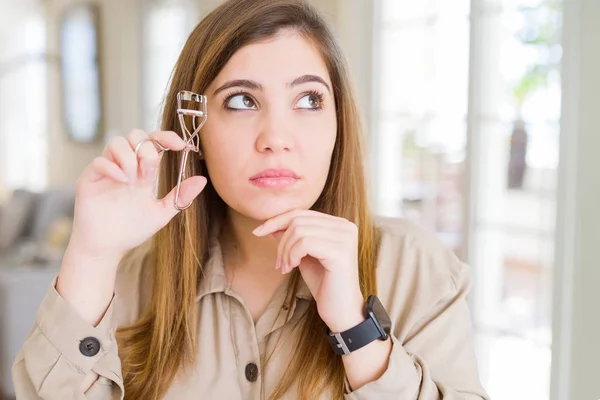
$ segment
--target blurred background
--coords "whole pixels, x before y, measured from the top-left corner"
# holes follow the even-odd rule
[[[598,400],[600,396],[597,340],[600,336],[598,247],[595,242],[600,233],[599,184],[600,159],[595,155],[600,143],[597,126],[600,60],[600,0],[311,0],[330,19],[349,60],[367,130],[373,208],[379,214],[412,219],[438,234],[442,241],[473,267],[473,287],[470,298],[481,377],[493,400]],[[140,127],[150,132],[158,127],[163,98],[175,60],[190,31],[220,0],[0,0],[0,392],[11,398],[10,366],[35,318],[35,311],[57,270],[71,229],[74,184],[81,172],[112,137]]]

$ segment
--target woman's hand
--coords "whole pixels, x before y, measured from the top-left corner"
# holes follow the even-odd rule
[[[84,171],[77,184],[72,235],[64,256],[56,287],[59,294],[66,300],[87,320],[94,326],[101,320],[113,295],[117,270],[121,259],[126,252],[143,243],[169,222],[179,212],[174,205],[176,187],[162,200],[155,199],[155,186],[160,156],[152,141],[141,144],[136,157],[135,148],[143,140],[149,138],[172,150],[182,150],[186,144],[176,133],[167,131],[154,133],[149,136],[142,131],[133,131],[127,138],[117,137],[111,140],[101,157],[96,158]],[[206,183],[206,177],[194,176],[182,182],[179,200],[181,206],[187,205],[201,192]]]
[[[263,236],[274,234],[280,238],[276,267],[284,273],[288,273],[297,267],[317,303],[319,314],[332,332],[342,332],[355,326],[365,320],[363,313],[364,299],[360,290],[358,267],[358,229],[356,225],[345,219],[309,210],[293,210],[270,219],[253,231],[256,236]]]
[[[174,150],[182,150],[186,144],[176,133],[168,131],[157,132],[148,135],[139,129],[130,133],[127,137],[114,137],[107,146],[102,156],[95,159],[85,170],[77,183],[73,232],[69,247],[90,257],[108,256],[116,258],[145,241],[168,223],[179,212],[174,206],[175,188],[164,198],[160,200],[155,199],[155,187],[160,155],[155,146],[149,141],[141,145],[136,158],[135,147],[143,140],[149,138],[155,140],[165,147]],[[203,190],[207,179],[198,175],[185,180],[182,184],[179,202],[181,207],[192,201]]]

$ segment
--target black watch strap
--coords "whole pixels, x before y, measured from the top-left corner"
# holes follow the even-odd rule
[[[359,349],[376,340],[381,338],[381,334],[376,325],[375,320],[368,318],[358,325],[346,331],[339,333],[330,333],[326,336],[337,355],[347,355]]]

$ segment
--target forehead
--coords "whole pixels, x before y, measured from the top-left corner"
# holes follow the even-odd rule
[[[283,30],[274,37],[260,42],[250,44],[241,48],[233,55],[219,74],[211,86],[219,84],[231,79],[253,79],[267,87],[270,83],[274,84],[287,83],[299,76],[306,74],[317,74],[330,83],[329,75],[325,62],[316,46],[310,41],[294,31],[288,30]]]

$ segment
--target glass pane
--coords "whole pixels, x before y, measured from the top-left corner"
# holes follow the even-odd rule
[[[378,156],[375,160],[378,164],[378,174],[376,174],[380,181],[377,194],[378,209],[378,213],[389,216],[397,216],[402,208],[402,194],[401,187],[402,183],[401,174],[402,170],[401,165],[398,161],[402,151],[402,139],[407,127],[407,122],[401,120],[391,121],[381,120],[378,126],[376,146],[377,146],[376,152]]]
[[[384,22],[379,33],[381,58],[377,75],[377,120],[379,125],[377,130],[376,167],[378,183],[377,193],[378,213],[394,216],[402,215],[420,222],[439,235],[451,247],[457,249],[461,243],[463,198],[462,183],[466,143],[466,119],[468,90],[469,40],[468,1],[453,2],[435,1],[416,2],[385,0],[382,4],[381,15]]]
[[[424,114],[432,109],[432,93],[434,89],[433,82],[427,78],[433,75],[434,64],[427,61],[431,61],[433,49],[433,30],[425,24],[408,29],[402,30],[384,31],[381,38],[382,42],[382,50],[380,89],[381,96],[379,100],[381,111],[385,113]]]
[[[515,336],[503,334],[496,332],[478,332],[475,336],[475,342],[477,355],[481,369],[481,377],[489,394],[492,399],[533,400],[549,400],[551,352],[549,347],[539,345],[531,341]]]
[[[475,105],[473,140],[471,159],[474,173],[472,227],[470,247],[475,277],[472,301],[477,332],[486,337],[479,345],[480,363],[491,398],[500,399],[548,399],[551,354],[552,280],[556,207],[556,187],[559,147],[561,87],[560,78],[560,63],[562,52],[560,44],[561,2],[553,0],[487,0],[482,3],[483,11],[478,14],[482,45],[477,54],[478,78],[475,88],[481,101]]]
[[[435,232],[452,248],[458,249],[462,233],[463,201],[462,195],[464,162],[464,133],[466,129],[465,122],[459,119],[445,119],[441,117],[423,121],[413,118],[402,118],[391,120],[384,120],[380,125],[378,142],[380,146],[378,151],[382,160],[386,160],[381,178],[386,183],[380,194],[381,207],[378,212],[385,215],[396,215],[400,213],[405,217],[418,222]]]
[[[143,91],[143,121],[145,130],[154,130],[159,127],[163,101],[170,77],[180,52],[190,32],[199,21],[197,3],[187,0],[159,0],[153,1],[143,0],[143,30],[142,41],[144,49]]]
[[[421,0],[417,1],[405,0],[383,0],[381,13],[384,22],[390,22],[397,23],[403,21],[409,21],[417,19],[424,19],[434,21],[438,18],[441,18],[449,16],[454,17],[465,17],[469,14],[470,0],[455,0],[451,1],[443,0]]]
[[[558,153],[558,125],[516,124],[512,125],[482,121],[478,127],[478,150],[473,156],[479,183],[476,187],[476,222],[485,226],[495,226],[499,228],[513,229],[533,233],[541,231],[551,234],[555,226],[555,212],[556,172]]]
[[[561,86],[560,78],[562,1],[552,0],[482,0],[477,3],[478,14],[471,16],[480,30],[474,53],[469,55],[469,2],[382,0],[378,80],[378,127],[376,134],[378,212],[415,219],[435,231],[450,247],[461,246],[464,231],[463,220],[469,220],[469,261],[474,267],[474,285],[471,299],[478,340],[479,363],[486,386],[494,399],[548,399],[550,373],[551,315],[557,169],[559,149]],[[465,126],[469,83],[477,97],[470,119],[473,123],[469,160],[473,179],[469,184],[472,198],[468,199],[463,196],[466,145]],[[468,76],[470,55],[473,59],[474,74]],[[463,219],[462,210],[471,209],[473,214]]]
[[[512,125],[516,120],[523,120],[529,124],[546,124],[557,123],[560,118],[561,97],[560,64],[562,56],[562,47],[560,43],[560,29],[562,25],[561,1],[557,0],[517,1],[504,1],[502,6],[489,6],[477,15],[482,29],[482,38],[486,43],[481,61],[482,65],[478,71],[486,85],[480,88],[481,102],[478,106],[481,110],[480,118],[492,122],[500,122]]]
[[[379,107],[384,117],[412,115],[419,116],[433,115],[456,116],[462,117],[466,115],[468,88],[468,24],[466,20],[458,19],[443,25],[439,24],[431,26],[421,24],[404,29],[386,29],[381,34],[381,55],[379,81]]]
[[[65,15],[60,29],[61,49],[62,60],[61,65],[61,86],[63,102],[63,114],[65,126],[70,138],[77,142],[93,142],[100,135],[102,113],[100,89],[100,74],[98,62],[98,38],[97,34],[99,11],[95,6],[81,4],[77,4],[68,9]]]
[[[527,235],[516,232],[483,228],[479,228],[471,244],[482,251],[477,251],[473,266],[479,271],[475,278],[477,298],[477,304],[474,321],[477,327],[483,329],[497,329],[549,344],[551,325],[550,317],[547,313],[551,306],[548,294],[551,290],[551,271],[548,254],[553,245],[552,237]]]
[[[0,199],[4,198],[12,189],[23,188],[34,190],[44,190],[48,181],[47,79],[48,73],[48,60],[45,56],[47,39],[46,34],[46,23],[43,17],[43,10],[37,2],[25,1],[2,2],[0,9],[0,166]]]

